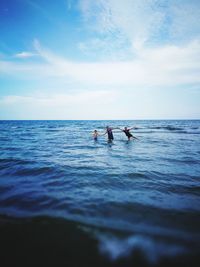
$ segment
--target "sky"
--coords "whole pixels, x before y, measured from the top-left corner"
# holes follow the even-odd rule
[[[73,120],[140,119],[200,119],[200,0],[50,0],[0,0],[0,120],[50,119]]]

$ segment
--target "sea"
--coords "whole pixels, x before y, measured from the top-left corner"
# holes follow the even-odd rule
[[[0,123],[0,266],[32,266],[101,267],[170,266],[192,267],[200,266],[200,120],[138,120],[80,121],[76,120],[66,121],[2,121]],[[123,132],[119,129],[113,129],[114,139],[112,143],[108,142],[105,132],[106,125],[114,128],[135,127],[130,131],[137,138],[129,141]],[[99,133],[98,141],[94,141],[92,133],[96,129]]]

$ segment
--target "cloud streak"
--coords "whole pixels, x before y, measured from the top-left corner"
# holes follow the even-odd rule
[[[101,90],[92,92],[91,91],[79,92],[60,94],[51,94],[45,95],[37,94],[30,96],[26,96],[10,95],[0,98],[0,103],[2,114],[7,114],[11,111],[15,113],[16,119],[37,119],[39,115],[40,119],[81,119],[88,119],[86,118],[95,119],[102,119],[105,114],[104,112],[102,116],[102,110],[107,109],[112,105],[114,101],[118,100],[118,94],[112,91],[109,92]],[[113,116],[112,109],[109,113],[109,116]],[[104,99],[104,102],[99,101],[100,99]],[[103,119],[107,119],[106,115]],[[116,112],[116,109],[113,110]]]
[[[163,86],[170,85],[170,86],[186,84],[194,84],[200,82],[200,78],[198,74],[200,73],[200,41],[194,41],[184,46],[179,47],[172,45],[154,48],[145,48],[141,47],[137,49],[137,56],[135,60],[127,61],[110,62],[90,63],[83,62],[79,63],[70,61],[62,57],[56,55],[47,49],[43,48],[38,41],[35,41],[35,46],[36,52],[43,62],[39,63],[31,63],[0,61],[0,72],[10,75],[20,75],[27,78],[27,76],[31,77],[35,79],[42,78],[50,78],[68,80],[69,79],[75,83],[82,83],[90,87],[99,86],[105,87],[136,86]]]
[[[14,57],[23,59],[28,58],[30,58],[38,55],[35,53],[23,51],[23,52],[18,53],[14,55]]]

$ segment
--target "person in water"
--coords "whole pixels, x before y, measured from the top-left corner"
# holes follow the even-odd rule
[[[97,141],[98,139],[99,134],[97,130],[94,130],[93,135],[94,141]]]
[[[108,126],[106,127],[106,131],[103,135],[107,134],[108,136],[108,142],[112,142],[114,139],[113,132],[111,132],[115,129],[118,129],[116,128],[112,128]]]
[[[124,129],[117,128],[119,129],[125,133],[125,134],[128,138],[129,141],[131,138],[135,139],[139,139],[137,137],[133,136],[130,132],[130,130],[136,128],[134,127],[130,128],[124,127]]]

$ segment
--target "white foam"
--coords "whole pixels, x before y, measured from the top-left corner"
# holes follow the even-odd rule
[[[172,257],[178,254],[182,254],[186,249],[179,245],[172,244],[159,242],[149,237],[146,237],[139,235],[130,236],[130,237],[122,239],[113,236],[103,235],[98,235],[99,243],[99,248],[100,252],[106,256],[111,260],[114,261],[120,258],[125,258],[131,255],[135,255],[135,252],[139,252],[144,256],[147,261],[154,264],[157,263],[160,258],[165,257]]]

